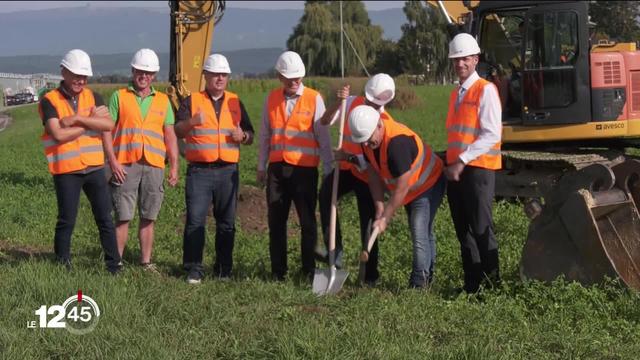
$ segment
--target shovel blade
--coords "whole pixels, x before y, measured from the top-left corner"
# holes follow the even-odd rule
[[[319,296],[330,294],[333,295],[338,293],[342,287],[348,276],[348,272],[343,270],[321,269],[316,269],[312,286],[313,293]]]

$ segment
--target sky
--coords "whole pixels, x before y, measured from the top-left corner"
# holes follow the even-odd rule
[[[0,13],[7,13],[19,11],[41,10],[57,8],[87,6],[98,7],[141,7],[168,11],[168,1],[66,1],[0,1]],[[304,1],[226,1],[227,8],[271,9],[304,9]],[[403,8],[404,1],[364,1],[366,9],[372,11],[393,8]]]

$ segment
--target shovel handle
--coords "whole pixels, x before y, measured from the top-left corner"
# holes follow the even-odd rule
[[[369,259],[369,255],[374,244],[377,236],[379,233],[379,228],[375,227],[372,232],[367,243],[367,248],[361,252],[360,257],[360,271],[359,278],[361,284],[364,280],[365,273],[366,271],[364,265]]]
[[[342,147],[343,138],[344,132],[344,126],[346,119],[346,101],[347,103],[346,97],[345,99],[341,99],[340,114],[341,115],[340,120],[339,126],[338,143],[337,149],[341,149]]]
[[[333,177],[331,201],[330,219],[329,238],[329,260],[330,266],[335,266],[335,249],[337,218],[337,198],[339,179],[339,167],[335,165]],[[341,104],[341,115],[339,129],[339,133],[338,150],[342,147],[343,134],[344,128],[346,104],[346,99],[342,99]]]
[[[369,238],[367,245],[367,253],[370,253],[372,248],[379,233],[379,229],[376,225],[373,230],[371,235]]]

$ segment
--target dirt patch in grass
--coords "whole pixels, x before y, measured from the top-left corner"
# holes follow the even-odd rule
[[[241,227],[244,232],[253,233],[264,233],[268,231],[268,227],[267,206],[265,190],[257,187],[244,185],[240,187],[238,199],[236,218],[237,224]]]
[[[246,185],[241,185],[239,191],[238,205],[236,216],[236,226],[241,228],[244,233],[268,233],[268,219],[266,195],[265,189]],[[292,202],[289,214],[287,231],[289,238],[299,236],[300,232],[300,228],[298,216],[296,212],[294,203]],[[319,223],[319,213],[316,216]]]
[[[300,305],[299,308],[302,312],[307,313],[312,313],[325,314],[329,313],[329,309],[325,307],[321,306],[309,305]]]
[[[40,247],[31,245],[19,244],[12,244],[4,240],[0,240],[0,259],[7,260],[22,260],[26,259],[46,256],[52,253],[51,249],[48,247]]]
[[[236,216],[236,227],[247,233],[251,234],[268,233],[268,225],[267,206],[265,190],[254,186],[245,185],[241,185],[239,191]],[[289,215],[288,228],[288,236],[296,236],[299,232],[299,220],[292,201]],[[210,206],[207,218],[208,227],[211,231],[215,231],[215,221],[213,217],[213,210]],[[186,223],[186,211],[182,217],[183,224]],[[184,229],[179,229],[180,235]]]

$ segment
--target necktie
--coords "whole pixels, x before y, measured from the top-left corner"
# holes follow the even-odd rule
[[[458,93],[457,99],[456,100],[455,107],[456,111],[457,111],[460,104],[461,103],[464,96],[465,88],[461,87],[460,86]]]

